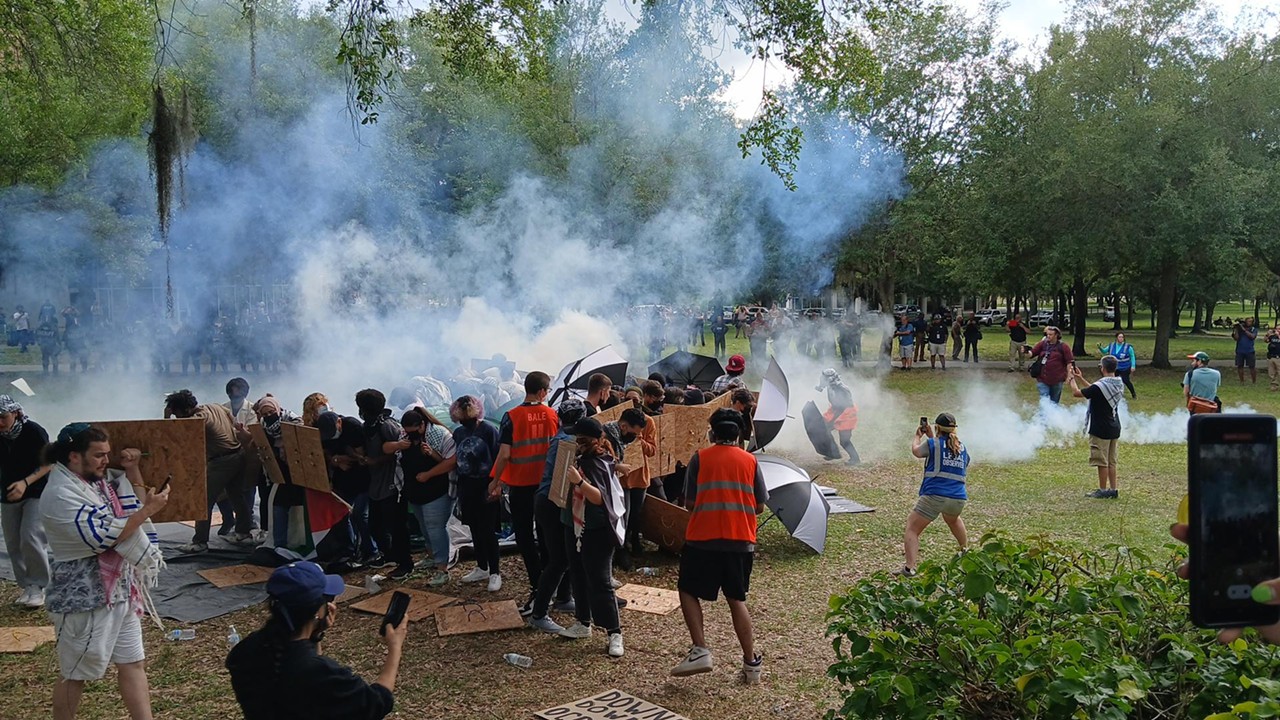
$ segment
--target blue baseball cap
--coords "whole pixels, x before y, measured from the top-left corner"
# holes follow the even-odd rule
[[[307,561],[299,561],[277,568],[271,575],[266,584],[266,589],[270,597],[287,607],[297,608],[301,607],[310,608],[319,607],[329,600],[342,594],[346,588],[343,578],[337,575],[326,575],[317,564]]]

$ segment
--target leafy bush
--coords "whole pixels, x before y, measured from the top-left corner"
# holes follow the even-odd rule
[[[882,573],[863,580],[843,595],[832,596],[828,631],[837,657],[827,673],[841,684],[842,706],[827,713],[828,719],[916,718],[1105,718],[1280,718],[1280,681],[1272,680],[1280,666],[1280,649],[1239,639],[1229,647],[1217,644],[1209,633],[1189,625],[1186,585],[1173,574],[1174,560],[1160,564],[1138,550],[1109,546],[1103,553],[1079,549],[1041,538],[1018,542],[996,534],[983,537],[978,547],[949,561],[923,563],[916,578],[897,580]]]

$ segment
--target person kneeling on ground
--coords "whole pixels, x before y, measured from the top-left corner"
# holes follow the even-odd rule
[[[956,433],[956,419],[949,413],[941,413],[935,420],[934,429],[925,424],[917,428],[912,450],[914,457],[926,459],[923,482],[919,491],[919,498],[907,521],[904,536],[905,566],[894,574],[910,577],[915,575],[918,562],[920,534],[940,513],[963,551],[967,548],[967,531],[960,515],[967,501],[966,473],[970,460],[969,454]]]
[[[319,566],[305,560],[277,568],[266,583],[270,613],[267,623],[233,648],[225,661],[234,693],[246,720],[281,720],[285,718],[377,720],[386,716],[393,710],[393,694],[408,624],[407,616],[395,627],[388,626],[380,639],[389,651],[375,683],[367,683],[348,668],[320,654],[319,645],[326,631],[334,625],[338,610],[334,599],[344,591],[344,580],[338,575],[325,575]]]
[[[756,516],[763,511],[768,492],[756,458],[738,445],[743,420],[737,411],[726,408],[712,413],[708,438],[713,445],[694,453],[686,472],[686,505],[691,510],[680,567],[678,586],[682,613],[690,634],[693,646],[683,661],[670,671],[673,676],[681,677],[712,671],[712,654],[706,642],[701,601],[715,602],[723,590],[743,655],[743,680],[750,685],[759,684],[762,671],[762,656],[755,651],[752,622],[746,604],[756,542]]]

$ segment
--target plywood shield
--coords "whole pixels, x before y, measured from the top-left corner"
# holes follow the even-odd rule
[[[406,616],[410,622],[419,622],[431,616],[440,608],[455,602],[455,598],[410,588],[399,588],[400,592],[407,594],[410,598],[410,604]],[[350,605],[351,608],[363,612],[384,615],[388,609],[393,591],[388,590]]]
[[[119,451],[128,448],[139,449],[143,454],[139,467],[145,484],[155,490],[171,475],[169,502],[152,520],[156,522],[201,521],[208,517],[206,482],[205,430],[203,420],[198,418],[183,419],[94,422],[90,424],[103,430],[109,435],[112,452],[112,466],[118,468]]]
[[[225,588],[267,582],[274,569],[248,564],[241,564],[197,571],[197,574],[218,588]]]
[[[593,696],[537,712],[534,716],[542,720],[608,720],[616,718],[642,718],[656,720],[688,720],[684,717],[662,707],[615,689],[611,689]]]
[[[641,520],[641,531],[644,537],[657,544],[660,548],[676,554],[680,553],[683,547],[690,514],[683,508],[652,496],[645,499]]]
[[[634,584],[627,584],[615,590],[616,596],[628,602],[626,609],[658,615],[668,615],[680,606],[679,594],[677,591]]]
[[[268,478],[272,483],[283,484],[284,480],[283,474],[271,446],[270,441],[261,425],[256,423],[246,427],[253,440],[253,450],[259,459],[262,466],[266,471]]]
[[[291,483],[326,493],[332,490],[318,428],[282,422],[281,427],[285,459],[289,467]]]
[[[568,507],[571,487],[568,478],[568,471],[573,465],[576,453],[576,442],[572,440],[566,440],[560,442],[557,448],[556,461],[552,471],[552,483],[549,493],[549,498],[557,507],[564,508]]]
[[[36,626],[34,627],[0,627],[0,653],[31,653],[40,645],[56,641],[56,633],[53,626]]]
[[[465,603],[455,606],[438,609],[435,614],[438,635],[442,637],[461,634],[469,634],[522,628],[525,624],[514,601],[507,601],[483,603]]]
[[[656,475],[664,476],[675,472],[677,463],[687,465],[694,452],[708,445],[707,437],[710,416],[717,410],[731,405],[731,393],[726,393],[706,404],[690,406],[666,406],[658,424],[659,440],[658,466]]]

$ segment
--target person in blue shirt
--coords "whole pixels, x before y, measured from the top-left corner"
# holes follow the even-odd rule
[[[937,417],[932,428],[926,423],[917,428],[911,451],[915,457],[925,459],[924,475],[917,502],[907,520],[904,536],[905,566],[894,575],[913,577],[918,563],[920,534],[932,522],[941,514],[963,552],[967,545],[967,530],[960,516],[967,502],[966,477],[970,456],[956,433],[957,425],[955,417],[949,413],[941,413]]]
[[[1130,393],[1136,401],[1136,390],[1131,381],[1131,375],[1136,366],[1136,353],[1133,346],[1127,343],[1124,332],[1115,333],[1115,339],[1111,344],[1098,346],[1102,356],[1110,355],[1114,356],[1118,362],[1116,373]]]
[[[1253,318],[1248,317],[1234,327],[1232,335],[1236,341],[1235,356],[1235,364],[1240,382],[1244,383],[1244,371],[1247,366],[1249,370],[1252,383],[1256,384],[1257,378],[1255,343],[1257,332]]]
[[[914,354],[915,336],[915,327],[905,315],[899,317],[899,324],[894,334],[894,336],[898,339],[900,351],[899,353],[902,364],[902,369],[907,370],[911,369]]]

